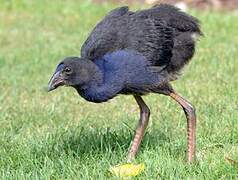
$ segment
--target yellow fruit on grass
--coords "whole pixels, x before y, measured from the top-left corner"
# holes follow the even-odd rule
[[[111,174],[119,177],[126,177],[135,176],[139,175],[143,170],[144,172],[145,167],[146,166],[142,163],[137,165],[133,164],[127,164],[115,166],[110,168],[109,171]]]

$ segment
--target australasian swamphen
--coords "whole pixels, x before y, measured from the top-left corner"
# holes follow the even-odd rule
[[[182,68],[187,64],[194,54],[196,40],[202,33],[200,29],[198,20],[174,7],[166,4],[161,4],[148,9],[134,12],[129,11],[128,7],[121,7],[113,10],[100,22],[95,27],[81,49],[81,57],[68,57],[61,61],[57,67],[55,72],[49,82],[48,88],[49,92],[63,85],[74,87],[81,96],[88,101],[98,103],[105,102],[120,94],[133,95],[140,109],[140,118],[134,139],[131,146],[128,156],[128,160],[132,160],[135,156],[137,152],[149,120],[150,111],[141,96],[151,93],[163,94],[169,96],[181,105],[185,113],[187,120],[188,146],[188,162],[195,160],[195,140],[196,120],[195,109],[189,102],[175,92],[170,83],[178,77]]]

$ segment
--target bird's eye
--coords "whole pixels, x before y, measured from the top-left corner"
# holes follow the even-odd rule
[[[67,73],[71,73],[71,68],[67,67],[65,69],[66,74]]]

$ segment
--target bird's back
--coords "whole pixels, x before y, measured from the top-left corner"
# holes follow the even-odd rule
[[[129,11],[128,7],[124,7],[118,8],[112,11],[100,22],[97,25],[93,30],[88,38],[82,47],[81,52],[81,56],[93,60],[97,59],[108,53],[119,50],[126,49],[137,51],[145,56],[150,62],[152,66],[165,66],[170,73],[175,73],[180,70],[193,55],[195,42],[192,38],[193,33],[201,34],[198,21],[194,18],[180,11],[175,7],[168,5],[159,5],[149,9],[133,12]],[[188,50],[185,48],[189,46]]]

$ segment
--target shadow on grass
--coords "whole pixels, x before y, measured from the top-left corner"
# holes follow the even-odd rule
[[[80,156],[93,153],[101,154],[113,152],[123,152],[127,153],[131,142],[134,136],[134,133],[127,129],[123,129],[115,130],[109,128],[99,129],[93,129],[93,130],[81,128],[79,133],[70,133],[69,137],[67,134],[63,139],[62,144],[65,152],[73,152]],[[142,152],[145,148],[149,149],[153,149],[161,145],[166,141],[169,141],[168,137],[162,133],[150,134],[152,133],[146,133],[140,149]]]
[[[55,158],[59,157],[63,155],[71,155],[76,158],[102,157],[114,155],[121,156],[125,156],[130,146],[131,141],[134,137],[134,133],[128,129],[122,129],[116,130],[109,128],[97,128],[99,129],[91,128],[74,127],[68,129],[65,131],[60,131],[52,134],[42,141],[41,148],[37,148],[38,144],[33,149],[35,150],[34,154],[37,154],[41,156],[44,154],[51,158]],[[140,152],[143,153],[143,151],[152,151],[161,148],[166,148],[169,154],[176,157],[181,155],[186,148],[182,144],[175,146],[170,142],[171,140],[164,132],[154,131],[150,133],[146,133],[144,137],[141,145]]]
[[[91,163],[96,160],[107,159],[111,161],[120,161],[126,157],[131,142],[135,133],[127,128],[117,129],[106,128],[78,127],[71,127],[66,129],[60,128],[55,132],[48,133],[43,137],[32,137],[25,145],[18,142],[14,142],[2,144],[2,148],[7,150],[6,158],[2,159],[1,164],[3,164],[11,169],[21,168],[23,164],[29,167],[26,171],[31,171],[35,168],[44,168],[49,163],[53,163],[57,166],[59,171],[61,170],[61,162],[71,162],[66,159],[74,159]],[[153,130],[151,133],[145,133],[139,153],[139,157],[143,152],[160,153],[159,150],[166,151],[162,154],[172,156],[177,160],[181,155],[185,157],[186,146],[180,141],[175,142],[176,137],[171,137],[162,131]],[[9,158],[15,160],[10,162]],[[151,153],[152,158],[155,156]]]

